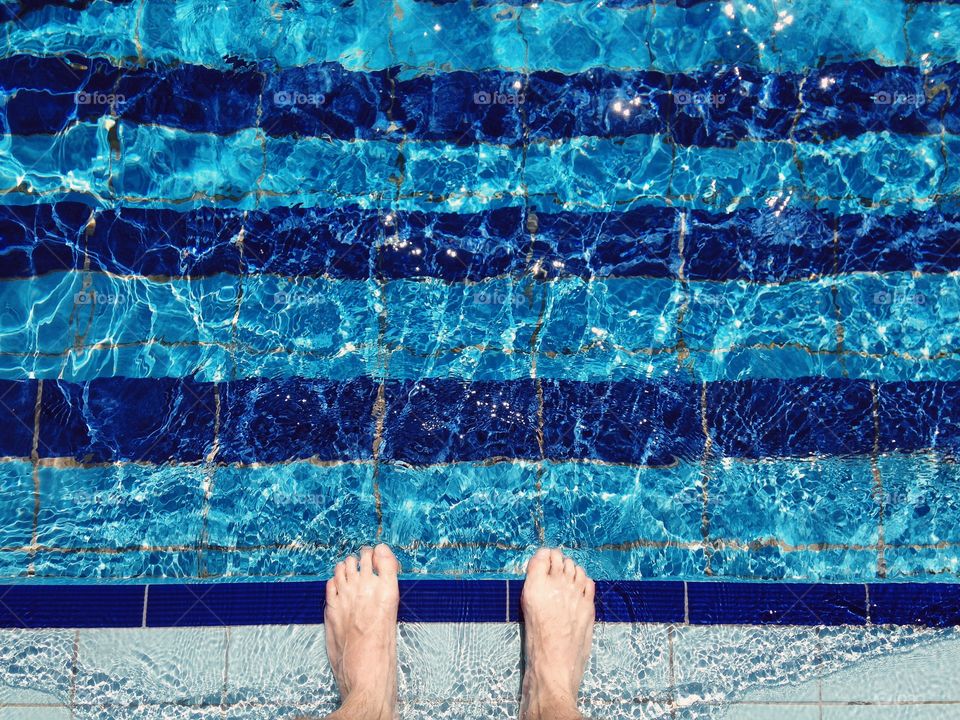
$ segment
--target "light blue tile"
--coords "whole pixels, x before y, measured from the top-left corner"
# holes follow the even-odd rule
[[[0,529],[0,546],[7,547],[25,546],[30,544],[32,538],[34,507],[34,485],[32,464],[28,462],[11,461],[0,464],[0,515],[3,519]]]
[[[727,461],[712,463],[708,493],[711,537],[747,542],[774,537],[792,546],[826,543],[868,545],[878,542],[879,506],[872,494],[875,482],[869,460],[831,458],[812,461],[776,460],[752,462]]]
[[[398,637],[399,692],[405,702],[495,703],[518,701],[521,681],[521,642],[519,625],[512,623],[418,623],[400,625]]]
[[[458,463],[443,466],[414,468],[391,464],[380,466],[379,484],[382,504],[384,543],[407,546],[419,542],[440,544],[449,543],[481,543],[526,546],[537,542],[534,513],[537,478],[537,464],[528,462]]]
[[[96,706],[108,698],[111,703],[133,705],[159,703],[178,703],[182,705],[205,703],[219,704],[224,690],[227,640],[225,630],[220,628],[187,628],[181,629],[152,628],[148,629],[94,629],[81,631],[75,697],[78,704]]]
[[[547,463],[543,464],[542,486],[544,525],[550,542],[572,547],[594,547],[641,540],[693,542],[702,540],[702,493],[699,486],[701,467],[699,463],[682,463],[670,468],[639,468],[589,463]]]
[[[821,720],[820,710],[816,704],[804,705],[772,704],[732,704],[716,714],[717,720],[769,720],[773,718],[780,720]]]
[[[356,545],[370,542],[376,538],[377,518],[373,486],[373,467],[369,464],[316,465],[306,461],[265,467],[218,467],[215,473],[207,523],[208,541],[215,546],[267,546],[299,543],[305,547],[334,545],[342,553]]]
[[[727,579],[804,581],[817,582],[866,582],[878,579],[878,554],[876,550],[796,549],[783,549],[774,545],[744,549],[722,549],[711,553],[710,565],[713,575]]]
[[[910,704],[895,706],[871,705],[834,705],[824,704],[822,720],[943,720],[956,717],[958,706],[954,704],[914,705]]]
[[[960,541],[960,465],[924,455],[896,455],[881,456],[877,459],[884,490],[884,521],[886,542],[897,545],[933,545],[942,541],[951,542]],[[956,554],[948,548],[940,551],[945,558]]]
[[[957,684],[957,658],[960,654],[960,633],[953,629],[920,641],[905,652],[887,652],[877,657],[850,664],[839,672],[823,677],[823,699],[832,701],[893,702],[951,701],[960,703],[960,689]],[[842,635],[843,629],[834,631]]]
[[[68,630],[1,630],[0,635],[0,704],[63,704],[70,702],[70,681],[72,669],[75,633]]]
[[[201,467],[177,466],[149,467],[129,464],[82,468],[44,468],[40,470],[40,512],[38,518],[38,541],[40,545],[59,547],[113,548],[187,546],[196,544],[201,535],[204,486],[208,471]]]
[[[816,701],[818,697],[816,681],[818,677],[818,633],[816,628],[746,626],[678,626],[674,633],[674,658],[678,698],[700,698],[714,702],[737,700],[763,691],[762,700]]]
[[[197,552],[190,550],[156,551],[127,550],[123,552],[109,552],[105,553],[91,552],[78,553],[50,551],[38,551],[33,558],[35,571],[34,576],[40,578],[89,580],[98,579],[110,580],[129,579],[142,581],[152,579],[177,578],[198,578]]]
[[[670,671],[670,652],[667,626],[658,624],[599,623],[595,625],[591,654],[582,685],[580,696],[586,709],[601,707],[606,704],[636,703],[643,699],[666,700],[671,692]]]
[[[324,629],[323,625],[301,625],[297,626],[255,626],[231,628],[229,634],[229,660],[227,704],[243,703],[252,704],[267,702],[301,706],[305,704],[331,704],[337,701],[339,694],[326,654]]]
[[[43,706],[39,707],[0,707],[0,720],[72,720],[71,708],[65,706]]]

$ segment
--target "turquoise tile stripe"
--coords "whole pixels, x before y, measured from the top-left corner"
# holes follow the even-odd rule
[[[173,63],[182,61],[229,69],[228,57],[289,67],[320,61],[339,62],[349,69],[366,70],[404,64],[414,72],[422,68],[477,70],[497,67],[512,70],[555,70],[569,74],[593,67],[681,72],[718,65],[744,65],[770,70],[801,70],[830,62],[872,58],[884,64],[916,64],[918,57],[933,64],[960,59],[960,8],[956,4],[866,0],[858,3],[832,2],[783,6],[773,0],[736,1],[703,3],[688,9],[669,3],[614,9],[591,1],[541,3],[537,7],[496,5],[473,8],[467,3],[438,4],[408,0],[387,4],[372,0],[348,3],[300,2],[296,12],[267,4],[229,5],[209,0],[193,0],[172,5],[162,0],[117,5],[96,2],[82,12],[49,6],[5,27],[7,55],[12,51],[48,54],[70,52]],[[677,35],[677,26],[689,30]]]
[[[466,379],[504,380],[530,377],[536,361],[536,377],[593,380],[646,377],[682,373],[706,381],[755,377],[860,377],[880,380],[957,379],[960,375],[960,278],[956,274],[864,273],[780,284],[617,278],[590,281],[567,277],[545,282],[499,278],[469,285],[432,279],[387,282],[225,275],[165,280],[72,271],[0,282],[0,379],[29,377],[74,380],[122,375],[132,377],[182,377],[215,380],[258,375],[318,377],[341,380],[364,375],[402,379],[454,376]],[[383,329],[372,320],[383,314]]]
[[[38,519],[38,546],[30,546],[29,526],[5,535],[4,557],[34,558],[37,577],[88,578],[266,576],[324,576],[342,554],[379,538],[396,546],[411,573],[487,575],[518,572],[524,558],[543,541],[564,545],[599,578],[699,577],[708,561],[716,577],[863,582],[877,577],[880,517],[886,529],[887,578],[917,577],[955,565],[960,554],[960,537],[948,499],[960,483],[958,464],[919,456],[883,455],[877,460],[884,493],[876,495],[874,469],[869,458],[825,458],[687,463],[658,469],[587,462],[464,462],[415,468],[383,463],[375,484],[372,463],[331,463],[295,462],[257,467],[232,465],[148,467],[125,463],[103,466],[43,467],[40,471],[41,514]],[[32,484],[30,462],[0,462],[9,486]],[[18,578],[23,567],[0,564],[0,577]],[[704,505],[703,478],[709,476],[709,501]],[[347,527],[338,521],[345,512],[354,519]],[[204,489],[212,489],[205,510]],[[918,472],[916,484],[906,476]]]
[[[553,209],[584,210],[663,202],[668,197],[678,206],[705,209],[772,206],[782,203],[816,204],[836,212],[858,212],[866,201],[891,212],[928,208],[937,200],[959,201],[960,167],[942,159],[960,155],[960,136],[913,137],[874,132],[824,143],[746,142],[734,148],[672,148],[659,136],[637,136],[616,140],[580,137],[557,143],[534,143],[524,149],[490,145],[457,146],[409,141],[401,147],[393,142],[266,138],[253,128],[228,136],[180,131],[159,126],[115,125],[106,117],[97,124],[81,123],[56,136],[0,136],[0,188],[19,190],[4,197],[9,204],[87,197],[102,205],[121,203],[182,209],[212,203],[249,209],[301,203],[307,206],[349,205],[473,213],[493,206],[529,204]]]

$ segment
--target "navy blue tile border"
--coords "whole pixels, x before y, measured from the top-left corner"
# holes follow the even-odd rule
[[[791,140],[816,142],[880,131],[914,134],[956,133],[960,128],[960,64],[946,63],[925,71],[915,67],[886,67],[871,60],[831,64],[805,73],[765,73],[745,67],[670,75],[650,70],[617,71],[599,67],[573,76],[555,72],[456,71],[403,78],[399,67],[363,72],[347,70],[335,62],[272,70],[252,64],[226,71],[188,64],[120,67],[103,58],[16,55],[0,59],[0,91],[9,97],[0,110],[9,133],[19,135],[59,133],[76,121],[92,121],[109,114],[127,122],[174,127],[192,132],[227,134],[256,126],[269,136],[329,137],[347,140],[423,140],[466,145],[481,142],[518,146],[531,140],[556,140],[582,136],[609,138],[655,134],[683,147],[733,147],[746,138],[756,141]],[[927,97],[926,102],[894,103],[883,100],[889,96]],[[946,92],[929,93],[932,88],[947,88]]]
[[[194,462],[206,456],[214,440],[215,404],[213,384],[188,378],[101,378],[83,383],[48,381],[42,392],[37,453],[40,458],[73,457],[80,462]],[[557,380],[544,383],[542,412],[547,460],[591,459],[630,465],[661,466],[701,458],[705,443],[699,403],[702,384],[667,378],[657,381],[588,382]],[[868,456],[874,448],[873,396],[870,382],[864,380],[809,378],[706,382],[706,427],[718,457],[758,458]],[[223,382],[217,388],[226,429],[221,432],[219,462],[274,463],[307,458],[335,461],[371,459],[378,383],[364,376],[348,381],[258,378]],[[420,466],[491,458],[541,459],[535,438],[538,416],[535,385],[529,380],[475,381],[435,378],[414,382],[389,380],[384,383],[387,406],[380,460]],[[880,450],[904,452],[960,450],[960,381],[912,381],[875,384]],[[9,431],[0,444],[4,457],[30,458],[37,398],[37,381],[0,381],[0,426]],[[513,412],[506,418],[478,412],[478,401],[509,402]],[[303,422],[302,400],[310,400],[310,422]],[[634,398],[632,409],[611,401],[618,397]],[[637,431],[637,417],[649,420],[649,427]],[[594,429],[589,436],[577,430],[583,426]]]
[[[825,626],[879,624],[944,627],[960,625],[960,583],[911,583],[833,584],[648,580],[644,581],[598,581],[596,599],[597,621],[715,625],[720,624]],[[132,585],[122,584],[85,585],[24,584],[0,586],[0,628],[79,627],[176,627],[285,624],[315,624],[323,622],[325,583],[318,581],[254,582]],[[520,603],[522,580],[475,580],[401,579],[400,622],[522,622]]]
[[[453,282],[505,276],[602,278],[615,277],[678,278],[681,265],[688,280],[741,280],[779,282],[854,272],[906,272],[945,273],[960,270],[960,215],[931,210],[894,215],[869,213],[837,215],[810,209],[763,210],[741,209],[729,213],[687,212],[682,258],[677,250],[683,210],[654,205],[612,212],[542,212],[532,208],[505,207],[472,213],[393,212],[349,206],[338,208],[277,208],[264,212],[206,208],[186,212],[140,208],[94,209],[77,201],[23,206],[0,206],[0,278],[25,278],[57,271],[85,269],[146,277],[198,277],[226,273],[236,275],[267,273],[288,277],[319,276],[345,280],[435,278]],[[243,254],[235,240],[243,232]]]

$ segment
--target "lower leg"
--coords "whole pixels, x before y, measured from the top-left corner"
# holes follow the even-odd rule
[[[520,720],[584,720],[577,708],[577,696],[591,647],[594,616],[594,584],[580,567],[558,550],[540,549],[529,563],[521,601],[525,626],[525,646],[527,662],[523,682]]]

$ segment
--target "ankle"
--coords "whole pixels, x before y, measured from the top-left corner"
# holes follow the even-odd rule
[[[525,689],[522,705],[521,720],[582,720],[582,716],[577,707],[577,696],[558,689],[538,688],[537,690]]]
[[[355,689],[342,699],[341,706],[331,718],[347,720],[396,720],[397,716],[395,705],[384,698],[372,693],[368,693],[360,689]]]

